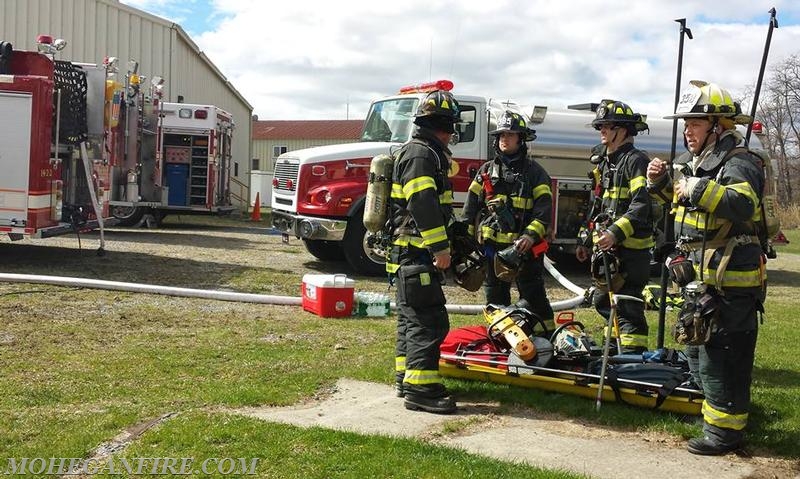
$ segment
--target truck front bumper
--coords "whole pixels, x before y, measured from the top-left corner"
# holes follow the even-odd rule
[[[273,208],[271,213],[272,221],[272,227],[276,230],[285,235],[293,235],[298,238],[316,240],[341,241],[343,240],[347,224],[347,220],[339,220],[299,215],[283,211],[277,210]]]

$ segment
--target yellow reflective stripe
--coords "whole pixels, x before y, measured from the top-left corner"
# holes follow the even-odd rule
[[[635,193],[639,189],[646,186],[646,180],[645,176],[638,176],[633,178],[629,181],[629,185],[631,194]]]
[[[406,357],[404,356],[396,356],[395,359],[395,371],[398,372],[404,372],[406,369]]]
[[[709,180],[705,190],[702,195],[698,203],[698,206],[702,207],[709,211],[714,211],[724,195],[725,187],[724,187],[713,180]]]
[[[544,238],[546,231],[546,229],[543,223],[542,223],[538,220],[534,220],[528,225],[527,229],[532,230],[542,238]]]
[[[424,239],[418,236],[406,235],[400,235],[393,241],[393,245],[404,247],[412,246],[420,249],[425,248],[425,244]]]
[[[730,188],[742,195],[750,199],[754,205],[758,205],[759,203],[757,196],[753,190],[751,185],[747,182],[742,182],[734,184],[728,185],[727,184],[727,188]]]
[[[512,197],[512,203],[513,207],[520,209],[527,210],[533,207],[533,198]]]
[[[701,409],[705,422],[718,427],[726,429],[741,430],[745,428],[747,424],[749,413],[735,414],[729,414],[714,408],[704,399]]]
[[[544,195],[548,195],[552,196],[552,192],[550,186],[550,185],[545,184],[541,184],[533,189],[533,198],[536,199]]]
[[[706,212],[700,211],[690,211],[683,207],[679,207],[676,214],[676,222],[678,223],[683,222],[685,226],[688,226],[698,230],[704,230],[708,232],[714,232],[730,220],[719,218],[712,214],[708,214],[708,221],[706,221]]]
[[[640,250],[644,249],[648,249],[654,246],[655,244],[654,240],[651,235],[646,238],[627,237],[622,241],[622,245],[627,248]]]
[[[512,243],[516,240],[517,236],[517,232],[500,233],[487,226],[483,226],[481,229],[481,233],[484,240],[491,240],[497,243],[508,244]]]
[[[470,185],[469,188],[469,192],[471,192],[479,196],[483,189],[482,185],[476,181],[473,180]]]
[[[468,232],[470,236],[473,236],[475,233],[475,225],[473,224],[469,224],[468,227]]]
[[[399,270],[400,266],[401,265],[397,264],[388,262],[386,264],[386,272],[390,274],[394,274]]]
[[[437,384],[442,382],[438,370],[426,370],[406,369],[405,373],[404,382],[415,385]]]
[[[408,199],[416,193],[426,189],[436,189],[436,184],[433,178],[428,176],[421,177],[415,178],[405,184],[402,189],[405,198]]]
[[[606,190],[603,195],[603,198],[620,199],[626,199],[630,198],[630,189],[626,187],[620,187],[616,188],[610,188]]]
[[[401,185],[397,183],[393,183],[392,186],[391,196],[392,198],[401,199],[405,199],[403,192],[402,185]]]
[[[723,285],[716,285],[716,268],[708,268],[703,270],[702,274],[704,279],[703,280],[706,284],[726,287],[759,287],[762,285],[762,271],[757,269],[746,271],[740,271],[725,269],[723,276]],[[763,279],[766,279],[766,273],[763,274]],[[699,270],[699,267],[694,268]]]
[[[626,238],[632,236],[634,232],[634,229],[632,224],[628,218],[623,216],[616,220],[613,224],[621,229],[624,234]]]
[[[432,229],[420,231],[426,245],[430,246],[431,245],[448,240],[446,230],[444,226],[440,226]]]
[[[440,204],[451,204],[454,202],[454,198],[453,193],[450,189],[439,195],[439,200]]]
[[[647,335],[624,333],[620,334],[620,341],[623,346],[634,347],[647,347],[648,343]]]

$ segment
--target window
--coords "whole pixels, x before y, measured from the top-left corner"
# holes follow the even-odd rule
[[[260,168],[260,162],[259,158],[253,158],[252,161],[251,166],[251,170],[259,170]]]
[[[281,154],[286,153],[288,150],[287,146],[273,146],[273,160],[278,158]]]
[[[234,176],[237,177],[239,176],[239,166],[238,162],[234,162]]]
[[[459,143],[464,143],[474,141],[475,137],[476,113],[475,107],[463,105],[460,109],[461,122],[456,126],[459,133]]]

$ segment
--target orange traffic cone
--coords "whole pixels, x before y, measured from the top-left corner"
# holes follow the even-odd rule
[[[260,192],[257,192],[253,208],[251,215],[251,221],[261,221],[260,204]]]

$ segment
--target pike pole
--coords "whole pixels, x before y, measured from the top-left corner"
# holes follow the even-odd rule
[[[668,200],[664,206],[664,211],[663,216],[664,220],[663,227],[664,243],[661,251],[662,255],[661,268],[659,309],[657,335],[657,348],[660,349],[664,347],[666,316],[666,300],[668,281],[668,272],[663,260],[666,255],[667,248],[674,240],[674,234],[673,230],[674,226],[670,213],[671,209],[671,205]],[[687,35],[689,39],[694,39],[690,29],[686,27],[686,18],[674,20],[680,24],[679,47],[678,52],[676,80],[673,113],[679,102],[681,83],[684,43],[684,37]],[[669,164],[673,164],[676,153],[676,148],[678,120],[676,117],[673,121],[672,137]],[[667,173],[671,182],[671,170],[667,167]]]

